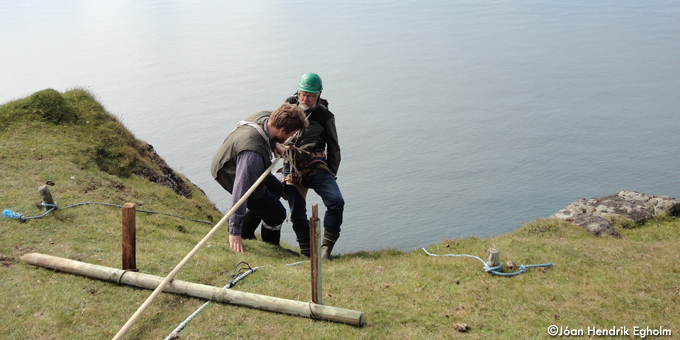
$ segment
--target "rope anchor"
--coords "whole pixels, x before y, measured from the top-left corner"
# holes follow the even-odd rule
[[[52,197],[47,185],[42,185],[38,190],[42,198],[42,206],[52,208],[40,215],[28,217],[20,213],[15,212],[9,209],[3,210],[3,216],[25,222],[28,220],[42,218],[59,208]],[[147,210],[140,210],[135,211],[150,214],[156,214],[179,218],[195,222],[208,224],[212,224],[212,222],[193,219],[187,217],[165,213]],[[87,205],[97,205],[121,208],[124,207],[121,205],[106,203],[86,202],[84,203],[78,203],[66,206],[63,209]]]
[[[474,258],[480,261],[484,264],[483,270],[488,273],[494,274],[494,275],[510,277],[525,273],[528,268],[541,267],[552,267],[552,263],[529,265],[520,265],[517,272],[511,273],[502,273],[502,263],[495,266],[491,266],[486,262],[482,259],[476,256],[464,254],[453,254],[439,255],[428,252],[425,248],[421,248],[427,255],[432,256],[440,256],[461,257],[465,257]]]

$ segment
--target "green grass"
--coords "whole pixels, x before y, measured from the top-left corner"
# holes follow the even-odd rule
[[[573,328],[645,327],[670,329],[675,334],[680,333],[679,219],[663,216],[638,226],[622,220],[615,225],[622,238],[594,237],[578,226],[549,220],[536,220],[511,233],[495,237],[444,240],[427,248],[435,254],[471,254],[485,259],[489,247],[501,248],[501,260],[522,264],[554,263],[553,268],[533,268],[511,279],[483,273],[480,261],[461,257],[429,257],[421,249],[407,253],[391,250],[345,254],[323,264],[324,304],[364,312],[367,324],[362,328],[216,303],[211,304],[181,332],[181,339],[449,339],[544,339],[550,325]],[[185,216],[201,220],[222,218],[212,202],[189,182],[192,198],[177,195],[174,191],[133,174],[141,168],[157,171],[144,146],[84,90],[63,92],[47,91],[0,106],[0,207],[32,216],[42,213],[37,187],[50,180],[56,184],[49,189],[60,206],[84,202],[122,203],[135,201],[139,208]],[[0,334],[7,339],[111,339],[152,292],[27,265],[19,257],[32,251],[117,268],[121,265],[121,209],[99,206],[86,206],[59,210],[43,218],[22,223],[8,218],[0,218],[0,320]],[[245,241],[246,254],[237,254],[229,250],[226,228],[220,230],[178,275],[177,279],[221,287],[227,283],[226,273],[241,261],[263,267],[236,285],[236,290],[307,302],[311,300],[309,265],[284,266],[302,260],[280,249],[257,241]],[[137,265],[142,272],[165,277],[213,226],[165,216],[137,213]],[[195,298],[161,293],[132,328],[125,339],[162,339],[205,302]],[[471,330],[461,334],[453,328],[456,323],[467,323]]]

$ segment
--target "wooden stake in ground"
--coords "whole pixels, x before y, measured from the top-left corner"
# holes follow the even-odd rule
[[[136,211],[134,203],[125,203],[122,208],[122,269],[127,270],[136,270]]]
[[[247,199],[257,187],[267,176],[278,162],[281,157],[277,157],[272,163],[245,194],[213,228],[171,272],[158,286],[154,291],[119,331],[114,337],[113,340],[121,339],[156,297],[186,264],[198,251],[219,229],[228,219]]]
[[[312,298],[312,302],[318,304],[322,304],[322,276],[321,271],[320,246],[320,222],[318,216],[318,204],[312,204],[312,215],[310,218],[310,240],[311,274]]]
[[[42,203],[53,205],[57,205],[56,204],[52,197],[49,189],[47,185],[43,185],[38,188],[38,192],[40,193],[42,199]]]
[[[487,266],[492,268],[497,266],[501,264],[500,261],[500,250],[497,248],[493,247],[488,250],[489,257],[487,262]]]

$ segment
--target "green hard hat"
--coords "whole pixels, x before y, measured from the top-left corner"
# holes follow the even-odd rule
[[[318,74],[314,73],[307,73],[302,76],[298,85],[298,91],[313,93],[317,93],[321,92],[323,88],[322,85],[322,81]]]

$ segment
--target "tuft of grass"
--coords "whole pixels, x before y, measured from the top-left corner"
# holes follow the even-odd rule
[[[434,254],[466,254],[485,258],[490,247],[500,248],[504,272],[515,272],[506,265],[508,260],[518,265],[553,263],[551,268],[529,268],[525,274],[509,278],[486,274],[479,260],[466,257],[431,257],[419,249],[406,253],[391,249],[343,254],[323,264],[323,300],[326,305],[362,311],[368,323],[362,328],[290,316],[214,302],[185,327],[180,339],[222,339],[226,338],[275,339],[544,339],[551,324],[572,329],[627,327],[665,328],[676,331],[680,322],[680,286],[678,279],[680,220],[661,216],[632,228],[617,227],[623,238],[594,237],[576,225],[543,218],[520,227],[517,231],[491,238],[448,239],[426,248]],[[137,140],[86,91],[74,90],[59,95],[74,109],[76,119],[42,119],[29,104],[31,97],[0,105],[0,183],[2,187],[0,207],[32,216],[43,212],[36,189],[49,180],[55,184],[49,188],[60,207],[80,202],[135,203],[139,208],[217,222],[222,215],[200,190],[184,179],[194,195],[188,198],[136,174],[135,169],[156,167],[144,142]],[[0,297],[4,307],[0,313],[0,334],[9,339],[111,339],[152,292],[27,265],[19,259],[24,253],[37,252],[117,268],[121,265],[121,209],[96,205],[57,210],[44,218],[22,222],[5,218],[0,219]],[[237,290],[300,301],[311,301],[309,262],[291,266],[285,265],[304,260],[280,248],[258,241],[244,240],[245,254],[236,254],[229,249],[227,231],[221,229],[180,272],[176,279],[220,287],[226,285],[235,266],[242,261],[261,268],[236,285]],[[213,226],[167,216],[137,212],[137,267],[144,273],[165,277]],[[206,301],[185,296],[161,294],[134,325],[125,339],[164,338]],[[102,167],[98,162],[98,146],[108,140],[126,150],[103,150],[109,163]],[[463,334],[453,329],[457,323],[467,323],[471,328]]]
[[[66,99],[58,92],[52,89],[47,89],[36,93],[35,93],[29,97],[28,101],[24,108],[32,112],[30,113],[36,116],[43,120],[57,124],[66,123],[74,123],[77,119],[76,113],[74,109]]]
[[[639,224],[625,216],[619,215],[610,215],[605,217],[611,224],[614,228],[619,229],[633,229],[639,226],[637,225]]]

